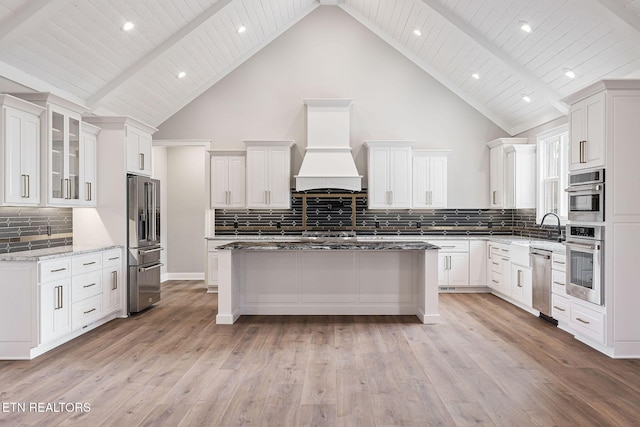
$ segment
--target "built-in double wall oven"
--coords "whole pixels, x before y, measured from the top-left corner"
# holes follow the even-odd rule
[[[604,255],[603,226],[597,225],[580,225],[572,224],[567,226],[566,253],[567,270],[566,291],[569,295],[600,305],[604,305],[603,280],[603,265]]]
[[[568,294],[586,301],[599,305],[604,305],[604,270],[604,232],[605,210],[605,169],[595,169],[592,170],[572,172],[569,176],[569,185],[567,189],[569,210],[568,215],[569,223],[567,227],[566,250],[566,263],[567,267],[566,290]]]
[[[605,219],[604,205],[605,190],[604,169],[595,169],[597,170],[575,172],[569,174],[569,187],[565,190],[568,194],[568,217],[569,221],[588,222],[603,222]]]

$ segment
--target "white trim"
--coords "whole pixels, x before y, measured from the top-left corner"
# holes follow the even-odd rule
[[[185,272],[183,273],[167,273],[163,275],[163,281],[173,280],[192,281],[204,281],[205,276],[203,272],[195,272],[189,273]],[[203,289],[205,288],[203,285]]]
[[[191,139],[179,140],[156,140],[155,138],[152,142],[152,147],[197,147],[201,146],[205,148],[205,150],[210,151],[211,149],[212,141],[210,140]]]

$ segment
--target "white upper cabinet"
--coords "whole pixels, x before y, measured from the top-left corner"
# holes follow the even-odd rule
[[[569,138],[570,142],[569,149],[569,155],[570,159],[569,166],[569,171],[605,166],[605,92],[601,92],[588,97],[570,106],[569,119],[570,125]]]
[[[8,95],[0,95],[0,106],[2,110],[2,116],[0,120],[0,153],[3,171],[0,175],[2,182],[0,186],[0,204],[5,205],[37,205],[41,202],[40,197],[40,180],[41,118],[44,108]]]
[[[246,179],[245,175],[246,167],[246,151],[210,151],[211,181],[211,208],[243,208],[246,204]]]
[[[266,140],[245,140],[247,150],[246,159],[247,171],[246,175],[247,201],[247,207],[254,209],[289,209],[291,204],[291,148],[295,142],[288,140],[281,141]]]
[[[151,176],[152,170],[152,134],[142,129],[130,125],[126,125],[125,132],[126,159],[127,173],[146,176]]]
[[[536,145],[528,144],[523,144],[519,145],[507,145],[505,148],[505,174],[504,183],[505,203],[504,207],[514,209],[532,209],[536,207]]]
[[[411,208],[412,184],[412,156],[411,147],[415,141],[364,141],[368,149],[368,207],[372,209],[407,209]]]
[[[80,206],[81,191],[80,174],[80,143],[82,127],[81,114],[89,108],[66,100],[50,93],[23,93],[16,96],[46,108],[45,124],[41,126],[43,142],[43,157],[46,161],[46,204],[53,206]]]
[[[82,127],[80,143],[80,204],[84,206],[96,206],[97,202],[97,138],[100,131],[99,127],[83,122]]]
[[[412,190],[412,207],[417,209],[432,208],[447,208],[447,157],[448,151],[437,151],[413,150],[412,171],[413,175]]]
[[[515,157],[511,159],[511,165],[507,164],[505,147],[512,145],[528,144],[528,138],[500,138],[486,144],[490,149],[490,201],[489,206],[492,208],[497,208],[516,207],[507,205],[509,204],[514,205],[514,197],[513,192],[520,190],[514,188],[514,182],[507,183],[507,167],[511,167],[512,171],[508,178],[513,182],[515,170]],[[533,190],[534,199],[531,208],[535,207],[535,156],[533,157],[534,165],[530,179]],[[510,193],[508,201],[507,194]]]

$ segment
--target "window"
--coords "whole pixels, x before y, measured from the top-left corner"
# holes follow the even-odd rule
[[[564,190],[567,186],[568,178],[568,131],[567,126],[563,126],[538,135],[537,142],[538,172],[537,201],[536,222],[540,223],[543,215],[548,212],[556,213],[560,218],[562,223],[566,223],[568,212],[567,206],[568,200]]]

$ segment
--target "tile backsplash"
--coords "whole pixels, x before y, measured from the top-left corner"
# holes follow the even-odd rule
[[[354,193],[347,192],[335,194],[334,193],[292,193],[291,209],[281,210],[215,209],[215,235],[297,235],[306,230],[312,231],[337,230],[354,230],[360,235],[432,235],[461,236],[484,235],[517,235],[534,238],[555,239],[555,227],[546,226],[541,230],[535,222],[535,210],[487,209],[443,209],[421,210],[368,210],[366,192]]]
[[[0,207],[0,253],[15,252],[52,247],[72,245],[73,241],[72,235],[73,225],[71,208],[48,208],[26,207]]]

